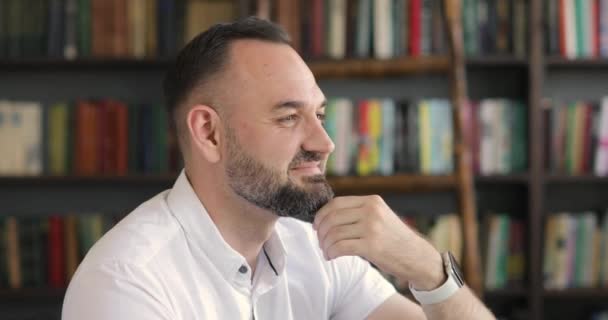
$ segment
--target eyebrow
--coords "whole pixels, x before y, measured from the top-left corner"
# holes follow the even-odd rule
[[[288,100],[286,101],[282,101],[276,104],[272,109],[273,112],[278,111],[284,109],[300,109],[306,106],[306,105],[307,104],[302,101],[292,100]],[[327,101],[325,98],[319,106],[319,108],[325,108],[327,105]]]

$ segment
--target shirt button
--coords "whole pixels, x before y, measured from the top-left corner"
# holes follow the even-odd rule
[[[247,266],[243,265],[238,269],[239,272],[243,274],[247,273],[248,269]]]

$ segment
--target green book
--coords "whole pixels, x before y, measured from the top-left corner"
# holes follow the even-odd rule
[[[20,0],[6,0],[7,22],[6,29],[7,35],[7,56],[13,59],[20,58],[22,55],[21,41],[22,35],[21,7],[22,1]]]
[[[21,34],[21,56],[26,57],[33,57],[36,45],[36,36],[35,32],[37,20],[38,20],[36,16],[35,0],[20,0],[20,12]]]
[[[581,57],[585,56],[586,40],[586,33],[585,29],[586,29],[585,25],[587,20],[585,20],[586,14],[584,11],[585,6],[584,2],[589,0],[575,0],[575,19],[576,49],[577,57]]]
[[[6,56],[7,40],[7,1],[0,1],[0,58],[2,58]]]
[[[19,246],[21,262],[22,276],[22,285],[27,288],[44,286],[45,281],[44,274],[45,270],[43,243],[43,228],[39,218],[31,217],[22,217],[18,219],[19,231]]]
[[[526,170],[527,164],[527,125],[526,108],[522,101],[510,101],[511,125],[510,123],[511,131],[511,143],[512,147],[511,154],[511,172],[521,172]]]
[[[84,214],[77,217],[77,230],[78,238],[79,258],[80,262],[85,256],[94,243],[92,225],[92,215],[88,214]]]
[[[479,40],[479,32],[478,9],[478,5],[477,0],[463,0],[461,8],[462,10],[462,23],[463,29],[464,47],[465,55],[470,57],[475,56],[479,54],[479,48],[478,44]]]
[[[46,48],[45,44],[47,43],[46,34],[47,29],[48,1],[42,0],[32,0],[32,5],[29,11],[29,20],[31,20],[31,37],[30,39],[31,43],[30,47],[31,55],[38,57],[44,56],[46,53]]]
[[[508,265],[507,261],[509,253],[510,223],[510,217],[505,214],[500,214],[500,221],[499,234],[500,232],[498,250],[499,250],[496,274],[496,282],[497,288],[503,288],[506,286],[508,278]]]
[[[78,0],[77,5],[77,44],[78,52],[81,57],[89,57],[91,54],[91,25],[92,21],[91,16],[91,0]]]

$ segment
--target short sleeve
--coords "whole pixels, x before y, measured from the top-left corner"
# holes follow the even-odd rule
[[[379,272],[366,261],[359,257],[350,256],[346,257],[340,257],[332,262],[333,298],[333,308],[330,319],[335,320],[353,320],[364,319],[374,310],[390,297],[396,293],[396,291],[392,284],[385,279]]]
[[[154,288],[155,281],[143,270],[134,266],[113,263],[83,269],[76,273],[69,286],[64,300],[62,312],[62,320],[78,320],[82,319],[95,320],[132,320],[136,319],[159,320],[166,320],[174,318],[164,304]]]

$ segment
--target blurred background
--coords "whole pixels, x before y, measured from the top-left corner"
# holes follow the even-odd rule
[[[144,200],[171,186],[182,165],[163,105],[162,79],[177,52],[188,41],[211,25],[253,15],[279,23],[289,32],[295,48],[309,64],[328,100],[326,129],[337,145],[328,165],[328,174],[337,194],[381,194],[406,223],[427,235],[438,248],[453,251],[461,262],[468,255],[476,258],[481,271],[479,294],[500,319],[608,319],[608,175],[608,0],[446,0],[458,4],[457,21],[448,22],[442,0],[0,0],[0,319],[59,319],[65,287],[87,251],[106,231]],[[462,60],[451,53],[447,34],[455,29],[464,57],[465,79],[450,77]],[[455,108],[450,89],[461,84],[466,88],[467,100]],[[472,199],[474,223],[462,218],[461,199]],[[468,252],[462,231],[475,229],[474,252]],[[465,169],[458,165],[462,145],[471,154]],[[461,177],[472,178],[472,192],[462,190]],[[405,295],[408,287],[386,275]],[[462,115],[461,127],[453,121],[455,115]]]

